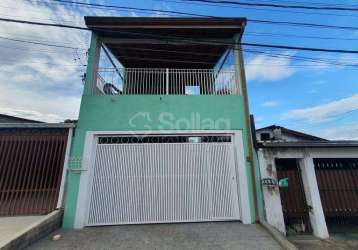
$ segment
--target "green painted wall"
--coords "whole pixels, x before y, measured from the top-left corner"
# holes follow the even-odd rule
[[[244,145],[245,160],[247,158],[248,150],[244,117],[243,100],[241,96],[168,96],[151,95],[133,96],[90,96],[90,86],[93,76],[92,71],[94,66],[95,50],[97,42],[97,37],[93,35],[91,41],[91,47],[89,53],[89,58],[85,88],[81,103],[79,119],[71,149],[71,159],[82,158],[86,131],[122,131],[145,130],[242,130]],[[67,177],[66,186],[65,209],[64,220],[63,227],[72,229],[74,221],[80,177],[80,172],[76,172],[70,171]],[[246,169],[248,181],[251,213],[251,221],[253,221],[253,213],[254,209],[253,200],[252,179],[250,175],[250,163],[246,161]],[[70,161],[70,168],[78,168],[82,166],[75,161]]]
[[[241,96],[83,96],[81,105],[79,121],[76,129],[71,151],[71,158],[82,158],[85,136],[86,131],[122,131],[145,130],[236,130],[243,130],[244,142],[246,141],[245,126],[243,118],[243,101]],[[80,174],[76,172],[70,172],[67,179],[66,197],[64,223],[64,227],[71,228],[73,224],[76,207],[79,178]],[[248,178],[250,191],[251,193],[251,178]],[[249,177],[250,175],[249,166],[247,163],[247,171]],[[247,153],[247,146],[245,142],[245,156]],[[73,165],[69,167],[75,168],[80,166]]]
[[[78,129],[93,130],[127,130],[190,129],[242,129],[244,125],[242,106],[243,104],[241,96],[148,96],[83,96],[83,103],[80,118],[78,125]]]

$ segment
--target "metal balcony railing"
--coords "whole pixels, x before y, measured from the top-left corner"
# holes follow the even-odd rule
[[[238,81],[234,70],[224,70],[218,71],[210,69],[170,69],[132,68],[120,69],[108,68],[100,68],[97,72],[97,78],[93,87],[93,94],[98,95],[239,95]]]

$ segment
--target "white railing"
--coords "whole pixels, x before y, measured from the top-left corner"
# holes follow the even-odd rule
[[[161,69],[139,68],[113,69],[114,68],[100,68],[97,73],[96,83],[93,89],[93,94],[124,95],[235,95],[239,94],[239,90],[234,70],[224,70],[218,71],[210,69]]]

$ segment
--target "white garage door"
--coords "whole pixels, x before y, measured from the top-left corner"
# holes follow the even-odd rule
[[[90,191],[90,200],[87,221],[88,226],[94,225],[142,223],[158,223],[223,220],[239,220],[240,216],[233,147],[231,139],[221,141],[213,136],[214,140],[205,142],[201,137],[195,137],[193,142],[191,137],[186,137],[180,141],[177,136],[175,141],[156,139],[148,143],[131,142],[123,139],[118,143],[112,138],[110,143],[102,138],[96,146],[96,154]]]

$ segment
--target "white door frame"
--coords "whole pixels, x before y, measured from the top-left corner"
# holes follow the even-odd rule
[[[235,165],[238,183],[238,197],[240,212],[240,216],[243,223],[247,224],[251,223],[251,218],[247,176],[243,144],[242,130],[159,130],[157,131],[89,131],[86,133],[82,160],[80,182],[79,187],[75,217],[74,228],[79,229],[83,228],[86,225],[87,217],[89,213],[89,208],[90,190],[89,189],[92,185],[94,161],[95,163],[94,155],[97,139],[100,136],[109,135],[126,135],[130,136],[141,135],[151,135],[180,134],[184,135],[189,134],[201,135],[224,134],[228,134],[232,135],[235,154]]]

